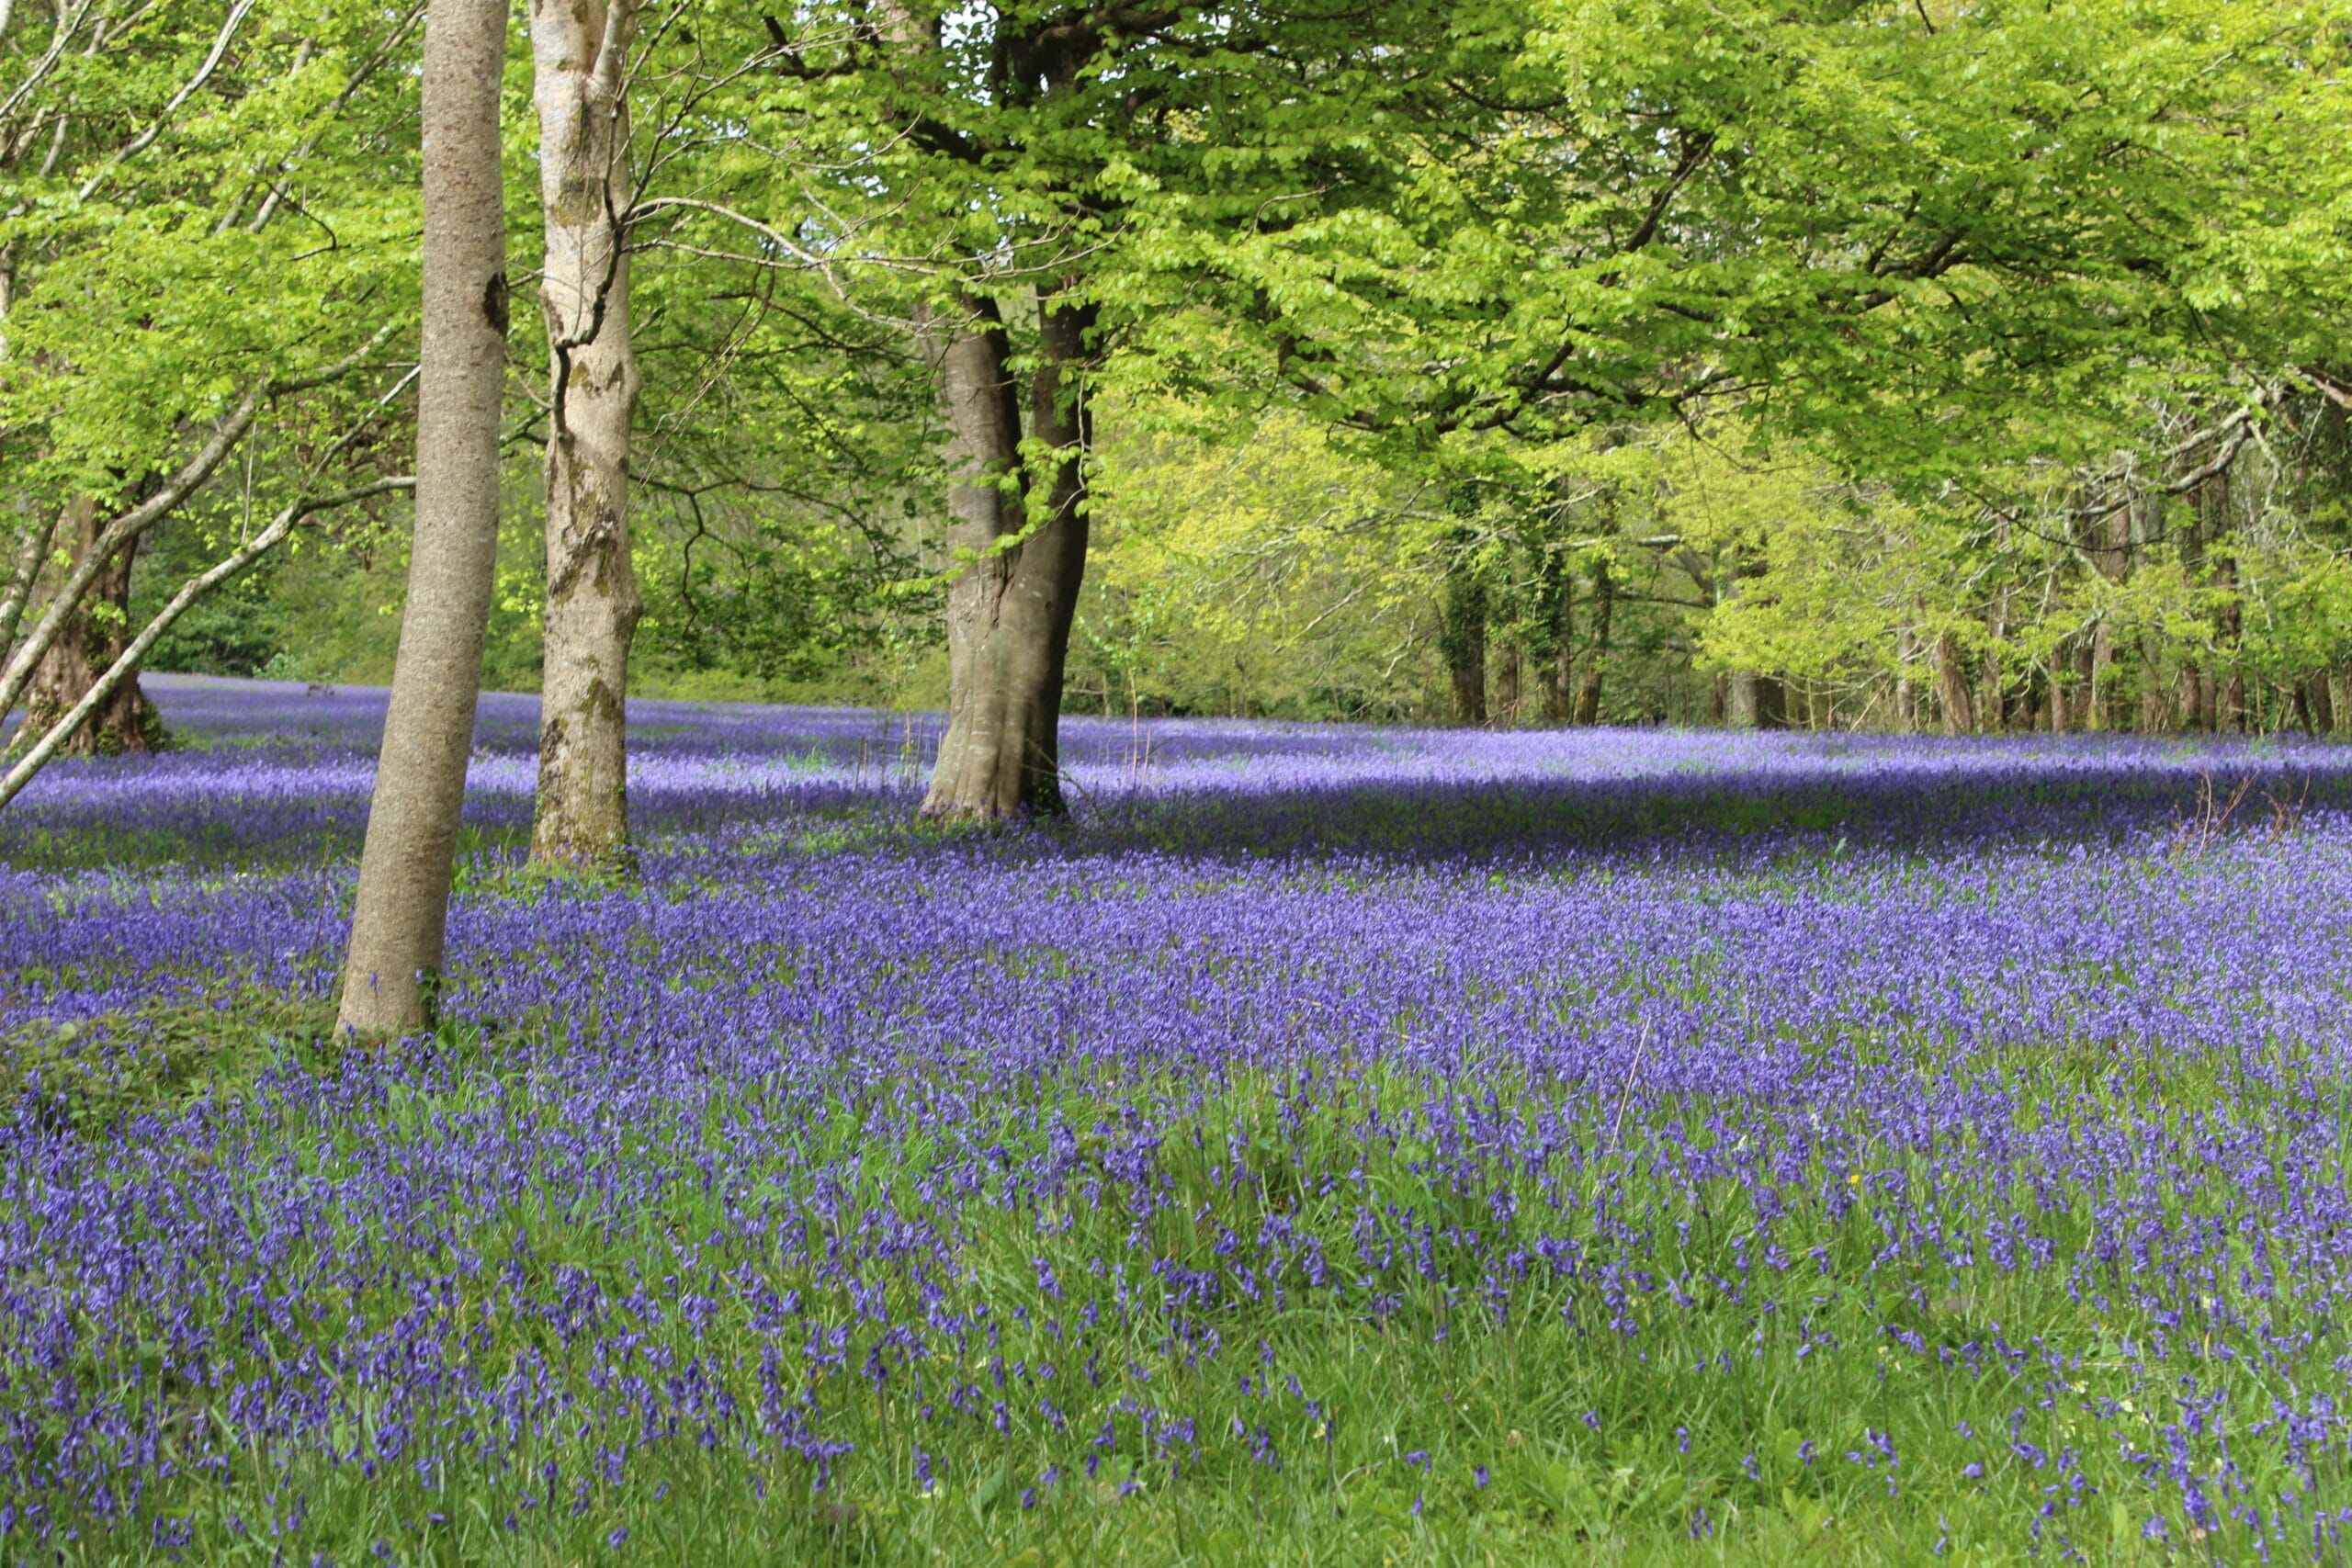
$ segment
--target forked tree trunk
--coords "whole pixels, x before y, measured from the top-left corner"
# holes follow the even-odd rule
[[[1591,643],[1577,700],[1575,723],[1586,726],[1598,724],[1602,693],[1602,681],[1611,632],[1615,586],[1609,562],[1604,558],[1595,562],[1591,623]]]
[[[993,300],[960,299],[960,319],[935,322],[928,337],[950,435],[946,455],[951,485],[948,542],[962,562],[946,595],[951,686],[948,722],[922,812],[933,819],[994,824],[1018,816],[1063,814],[1057,741],[1062,678],[1089,539],[1083,455],[1089,434],[1083,380],[1092,310],[1048,299],[1040,302],[1040,362],[1031,379],[1031,431],[1054,452],[1044,516],[1024,538],[1027,507],[1022,464],[1018,388],[1009,366],[1009,343]]]
[[[73,613],[40,664],[26,695],[26,716],[13,749],[29,748],[74,708],[122,651],[132,633],[129,621],[131,570],[138,542],[134,536],[104,563],[79,608]],[[107,756],[157,750],[164,740],[160,715],[140,689],[135,673],[118,686],[56,750],[60,755]],[[66,507],[59,532],[78,562],[90,553],[102,523],[94,499],[78,496]]]
[[[539,763],[532,859],[546,866],[616,865],[628,858],[625,703],[631,643],[642,609],[633,568],[628,514],[631,422],[640,386],[633,355],[626,224],[632,200],[625,73],[638,0],[535,0],[532,25],[547,247],[540,301],[550,351],[550,426],[545,458],[547,575]]]
[[[423,263],[415,520],[404,615],[360,870],[338,1027],[371,1039],[416,1032],[431,1025],[495,567],[499,509],[498,434],[508,307],[498,125],[506,10],[502,0],[428,0],[423,79]]]

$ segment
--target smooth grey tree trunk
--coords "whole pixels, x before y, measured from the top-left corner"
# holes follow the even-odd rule
[[[951,482],[949,545],[964,562],[948,589],[949,716],[922,815],[935,819],[992,824],[1018,816],[1062,814],[1057,739],[1064,666],[1089,542],[1083,454],[1089,436],[1083,377],[1092,310],[1046,299],[1040,301],[1039,362],[1031,380],[1030,432],[1053,452],[1043,514],[1023,536],[1029,519],[1022,461],[1019,388],[1008,365],[1010,345],[993,300],[959,299],[956,318],[934,321],[927,334],[950,435],[945,456]]]
[[[502,0],[429,0],[424,47],[422,125],[423,259],[415,520],[405,609],[360,870],[338,1027],[369,1039],[418,1032],[432,1022],[493,579],[499,519],[499,420],[508,305],[498,129],[506,11]]]
[[[616,865],[628,860],[625,701],[631,644],[642,608],[632,563],[628,513],[631,423],[640,383],[633,355],[627,231],[633,196],[628,151],[626,59],[638,12],[637,0],[535,0],[532,22],[546,250],[540,302],[550,352],[550,424],[545,459],[547,576],[540,750],[532,859],[554,866]]]

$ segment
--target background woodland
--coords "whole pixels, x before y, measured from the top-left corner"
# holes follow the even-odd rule
[[[2341,11],[2274,0],[2075,0],[2065,5],[1411,5],[1190,14],[1010,5],[923,17],[854,5],[770,11],[706,0],[635,14],[625,163],[637,375],[628,546],[642,607],[628,682],[638,693],[941,707],[954,441],[925,353],[944,299],[986,310],[1013,375],[1046,362],[1057,299],[1082,332],[1086,408],[1063,457],[1034,427],[1020,435],[1032,507],[1066,457],[1092,535],[1061,682],[1071,710],[1482,724],[1722,724],[1941,731],[2333,729],[2352,724],[2352,493]],[[57,713],[159,608],[292,510],[283,538],[200,595],[144,654],[145,669],[379,684],[390,677],[406,563],[415,312],[418,8],[298,0],[0,0],[0,509],[22,580],[0,647],[89,554],[104,519],[160,501],[151,525],[104,558],[91,597],[25,694]],[[517,17],[504,91],[512,316],[503,537],[484,683],[535,688],[547,610],[543,150],[531,111],[533,22]],[[160,739],[131,687],[74,744],[108,750]]]

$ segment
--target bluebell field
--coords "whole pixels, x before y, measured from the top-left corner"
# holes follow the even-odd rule
[[[382,1052],[325,1040],[381,694],[163,678],[153,684],[181,747],[155,760],[58,765],[0,818],[0,1033],[8,1043],[0,1177],[0,1555],[27,1562],[1381,1562],[1560,1561],[2342,1561],[2351,1511],[2352,756],[2291,740],[1940,739],[1590,730],[1487,734],[1209,721],[1069,721],[1073,823],[982,837],[912,821],[935,719],[832,710],[632,705],[636,877],[555,884],[526,871],[536,704],[484,699],[439,1032]]]

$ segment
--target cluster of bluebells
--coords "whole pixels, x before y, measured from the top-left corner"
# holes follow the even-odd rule
[[[633,705],[637,877],[581,886],[518,875],[534,750],[527,699],[485,699],[440,1039],[383,1055],[287,1052],[254,1081],[85,1125],[34,1076],[0,1137],[0,1542],[127,1530],[168,1547],[215,1498],[267,1499],[234,1529],[295,1540],[338,1485],[401,1485],[419,1529],[454,1487],[494,1498],[505,1529],[589,1507],[693,1453],[757,1497],[962,1486],[1029,1506],[1074,1484],[1134,1489],[1382,1458],[1414,1507],[1542,1507],[1586,1526],[1649,1500],[1697,1535],[1745,1499],[1801,1514],[1804,1496],[2000,1496],[2018,1540],[2181,1535],[2303,1557],[2336,1551],[2352,1428],[2352,1201],[2343,1168],[2352,1028],[2352,761],[2315,747],[1578,731],[1482,735],[1194,721],[1067,725],[1074,825],[976,838],[914,826],[926,722],[863,713]],[[60,765],[0,820],[0,1032],[75,1026],[78,1050],[130,1060],[157,1010],[331,993],[381,695],[160,681],[182,749],[152,761]],[[1451,1427],[1371,1434],[1331,1375],[1332,1338],[1445,1348],[1501,1337],[1594,1403],[1487,1452]]]

